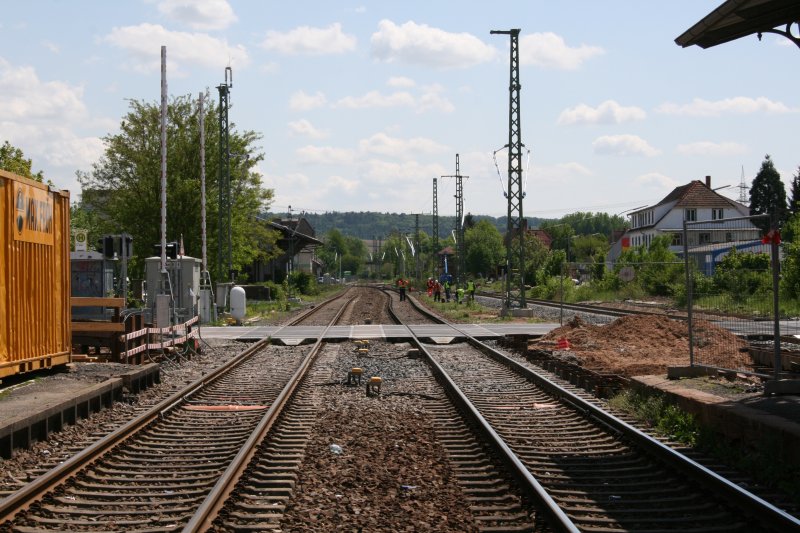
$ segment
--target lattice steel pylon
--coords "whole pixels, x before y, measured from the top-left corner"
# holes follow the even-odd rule
[[[219,121],[220,127],[218,184],[219,188],[218,239],[218,281],[227,278],[232,282],[232,238],[231,215],[232,208],[231,200],[230,163],[229,130],[229,96],[232,85],[232,67],[225,67],[225,82],[217,87],[219,94]],[[226,259],[228,274],[224,275]]]
[[[511,295],[513,284],[512,265],[515,258],[518,262],[519,277],[518,282],[520,307],[526,307],[524,272],[525,260],[525,226],[523,214],[523,200],[524,196],[522,174],[522,150],[520,104],[519,55],[519,38],[520,28],[509,30],[492,30],[489,34],[501,34],[510,36],[510,74],[509,97],[509,130],[508,153],[508,185],[507,192],[508,206],[507,229],[506,288],[505,306],[510,309],[512,300]],[[515,242],[516,235],[519,239]]]
[[[438,178],[434,177],[433,180],[433,201],[432,224],[432,244],[434,260],[434,272],[437,280],[439,277],[439,259],[438,255],[439,251],[439,232],[438,209]]]
[[[459,287],[463,287],[464,278],[463,274],[465,266],[464,261],[464,238],[463,215],[463,178],[469,178],[469,176],[462,176],[460,173],[460,167],[459,154],[456,154],[456,173],[453,175],[441,176],[456,178],[456,219],[455,223],[456,245],[456,283]]]

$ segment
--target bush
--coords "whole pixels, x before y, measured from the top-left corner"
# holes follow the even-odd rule
[[[256,284],[268,288],[270,293],[270,300],[281,300],[286,298],[286,294],[284,293],[284,289],[281,284],[277,284],[271,281],[267,281]]]
[[[289,279],[289,283],[298,293],[306,295],[319,294],[319,289],[317,285],[316,280],[312,275],[306,272],[296,271],[290,274]]]

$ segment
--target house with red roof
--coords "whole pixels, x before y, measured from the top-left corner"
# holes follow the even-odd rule
[[[613,265],[624,250],[630,247],[649,246],[653,239],[662,235],[671,235],[671,250],[682,256],[685,243],[691,255],[702,255],[700,265],[708,264],[708,271],[733,247],[746,251],[762,251],[760,230],[748,220],[742,218],[749,216],[749,207],[721,195],[711,188],[711,178],[707,175],[705,181],[696,180],[676,188],[655,205],[642,208],[628,214],[631,226],[611,247],[607,259]],[[684,243],[684,222],[709,222],[702,224],[689,224],[686,234],[687,242]]]

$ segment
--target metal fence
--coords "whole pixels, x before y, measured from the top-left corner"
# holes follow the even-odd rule
[[[762,236],[766,231],[760,228],[769,223],[767,215],[724,219],[720,218],[715,220],[695,221],[684,221],[682,233],[674,237],[681,240],[685,265],[690,365],[707,367],[763,376],[781,371],[779,332],[787,335],[800,332],[800,324],[797,319],[782,319],[778,314],[780,295],[778,246]]]

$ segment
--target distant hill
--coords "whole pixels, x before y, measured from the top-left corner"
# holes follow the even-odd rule
[[[342,234],[368,240],[377,237],[383,237],[397,231],[404,233],[413,233],[415,229],[415,214],[405,214],[370,212],[330,212],[322,214],[305,213],[301,216],[306,218],[314,229],[318,238],[325,235],[332,229],[337,228]],[[446,238],[455,227],[456,216],[439,216],[439,238]],[[495,217],[480,215],[471,215],[474,221],[487,220],[494,224],[502,234],[506,232],[507,217]],[[419,231],[429,235],[432,235],[432,214],[419,214]],[[538,227],[541,222],[547,220],[533,217],[528,217],[528,227],[533,228]],[[285,218],[286,214],[266,213],[267,218]]]

